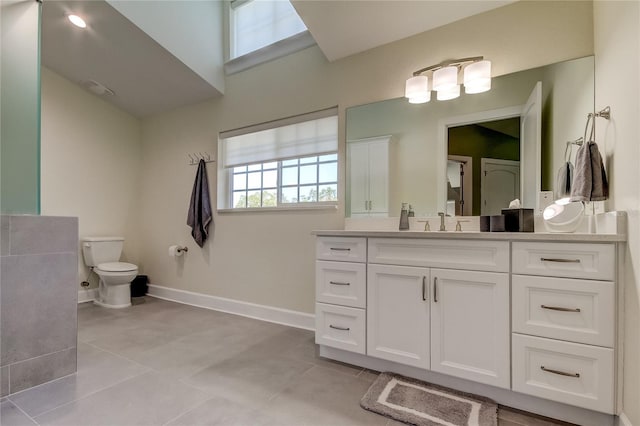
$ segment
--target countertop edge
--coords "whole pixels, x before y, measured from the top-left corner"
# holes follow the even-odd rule
[[[597,234],[575,233],[548,233],[534,232],[530,233],[522,232],[486,232],[468,231],[458,232],[452,231],[445,232],[403,231],[375,230],[314,230],[311,235],[320,236],[353,237],[393,238],[432,239],[485,240],[516,241],[540,241],[571,242],[627,242],[626,235],[620,234]]]

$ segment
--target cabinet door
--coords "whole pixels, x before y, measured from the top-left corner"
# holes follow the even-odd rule
[[[421,368],[429,368],[429,303],[428,298],[429,268],[369,264],[368,269],[367,326],[367,355]]]
[[[389,144],[387,140],[379,142],[373,142],[369,144],[369,186],[370,214],[373,216],[387,216],[389,212],[389,202],[388,198],[389,194]]]
[[[504,273],[431,269],[431,370],[505,388],[510,387],[509,366],[510,361],[509,352],[509,283],[508,274]]]
[[[349,189],[348,199],[350,200],[350,212],[352,217],[365,215],[369,215],[369,162],[368,145],[364,143],[347,143],[348,155],[348,175],[349,181],[347,186]]]

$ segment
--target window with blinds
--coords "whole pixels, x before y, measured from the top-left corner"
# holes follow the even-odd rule
[[[301,207],[317,205],[335,205],[338,197],[338,160],[337,156],[338,136],[337,107],[325,110],[220,133],[219,138],[219,148],[218,205],[220,209],[279,208]]]

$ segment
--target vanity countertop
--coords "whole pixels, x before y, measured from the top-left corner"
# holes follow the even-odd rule
[[[592,242],[596,243],[613,242],[625,242],[627,239],[625,234],[604,234],[582,233],[560,233],[538,232],[489,232],[467,231],[458,232],[454,231],[446,231],[442,232],[434,231],[401,231],[379,230],[316,230],[311,233],[317,236],[365,237],[377,238],[455,239],[470,240],[496,240],[519,241],[543,241],[566,242]]]

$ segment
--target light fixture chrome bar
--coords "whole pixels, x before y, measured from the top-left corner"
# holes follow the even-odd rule
[[[455,66],[460,67],[468,63],[478,62],[484,59],[483,56],[478,56],[476,57],[472,57],[460,59],[450,60],[444,61],[438,64],[423,68],[413,72],[413,76],[418,76],[425,72],[431,71],[435,71],[442,68],[449,66]]]

